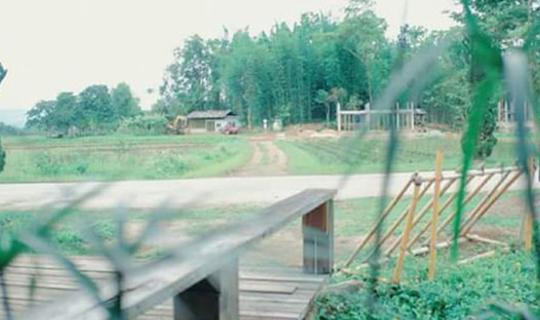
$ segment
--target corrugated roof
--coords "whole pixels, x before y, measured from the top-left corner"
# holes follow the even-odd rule
[[[187,117],[189,118],[187,119],[220,119],[224,118],[228,116],[234,116],[235,114],[230,110],[208,110],[204,111],[194,111],[190,113]]]

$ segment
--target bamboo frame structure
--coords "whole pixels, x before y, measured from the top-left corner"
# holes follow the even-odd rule
[[[429,223],[425,225],[417,235],[410,243],[410,247],[414,245],[428,230],[430,227],[432,222],[430,221]],[[457,197],[459,195],[455,192],[444,204],[441,209],[440,212],[441,215],[447,210]],[[489,180],[490,179],[485,179],[467,198],[464,203],[466,204],[472,200],[472,199],[481,189]],[[473,181],[475,177],[471,177],[466,181],[466,186],[467,186]]]
[[[412,185],[417,175],[416,173],[402,189],[399,193],[391,202],[384,211],[381,216],[379,220],[376,224],[362,241],[353,252],[344,265],[345,268],[349,267],[351,263],[352,263],[359,253],[366,245],[371,239],[375,235],[376,231],[396,206],[406,193]]]
[[[402,201],[411,201],[400,214],[395,216],[391,224],[381,232],[382,236],[377,243],[372,243],[373,248],[387,247],[382,258],[385,262],[389,260],[398,248],[397,263],[393,276],[393,280],[396,284],[400,281],[406,255],[430,254],[429,263],[429,278],[434,279],[436,271],[437,250],[451,245],[454,239],[446,237],[446,242],[438,243],[439,239],[447,226],[455,220],[457,215],[457,209],[453,211],[441,222],[444,212],[448,210],[456,200],[458,195],[454,184],[464,178],[462,173],[442,175],[442,163],[444,156],[441,152],[437,152],[435,176],[427,177],[417,174],[413,175],[406,184],[388,205],[368,233],[362,240],[342,267],[347,269],[374,238],[377,231],[392,214]],[[464,206],[469,205],[480,193],[487,192],[473,209],[469,211],[463,223],[458,243],[470,241],[502,245],[501,242],[469,234],[472,229],[478,222],[500,198],[504,194],[514,185],[523,174],[523,170],[517,167],[508,167],[467,172],[465,188],[475,186],[473,190],[468,191],[463,203]],[[418,207],[423,198],[434,185],[434,192],[432,198],[417,212]],[[529,235],[529,221],[524,220],[524,240],[527,248]],[[364,257],[361,266],[371,259],[376,251],[370,249],[370,253]],[[414,184],[413,199],[404,197]],[[424,243],[418,243],[430,229],[431,233]],[[396,230],[404,224],[404,230],[396,235]],[[431,211],[432,217],[422,223]],[[443,198],[448,192],[453,192],[442,202]],[[421,224],[418,234],[413,232]],[[498,181],[493,181],[495,177],[500,177]],[[384,246],[392,239],[388,247]]]
[[[424,218],[427,213],[429,213],[429,210],[433,208],[434,200],[433,200],[427,204],[423,207],[418,215],[415,219],[413,223],[413,229],[417,226],[420,221]],[[394,250],[398,247],[400,242],[401,242],[402,236],[401,236],[396,239],[385,253],[386,257],[392,254]],[[440,192],[440,196],[444,195],[457,180],[458,179],[451,179]]]
[[[386,233],[381,239],[379,243],[375,245],[381,246],[390,238],[401,224],[407,217],[410,211],[412,204],[406,209],[405,209],[398,219],[394,222],[390,228]],[[430,181],[421,191],[418,196],[417,202],[420,201],[433,184],[433,181]],[[414,183],[421,187],[422,183],[420,179],[417,179]],[[374,252],[372,252],[366,260],[370,259]],[[414,196],[413,201],[417,198]]]

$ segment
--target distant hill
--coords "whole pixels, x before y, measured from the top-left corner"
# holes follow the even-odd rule
[[[23,128],[26,120],[26,110],[18,109],[5,109],[0,107],[0,122],[13,126],[20,128]]]

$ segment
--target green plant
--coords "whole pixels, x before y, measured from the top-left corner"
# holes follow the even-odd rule
[[[0,139],[0,172],[2,172],[4,168],[6,159],[6,152],[4,150]]]

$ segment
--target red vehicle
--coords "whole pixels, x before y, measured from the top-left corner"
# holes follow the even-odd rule
[[[227,123],[227,125],[222,129],[222,133],[228,135],[235,135],[239,133],[239,129],[234,122],[229,122],[231,123]]]

